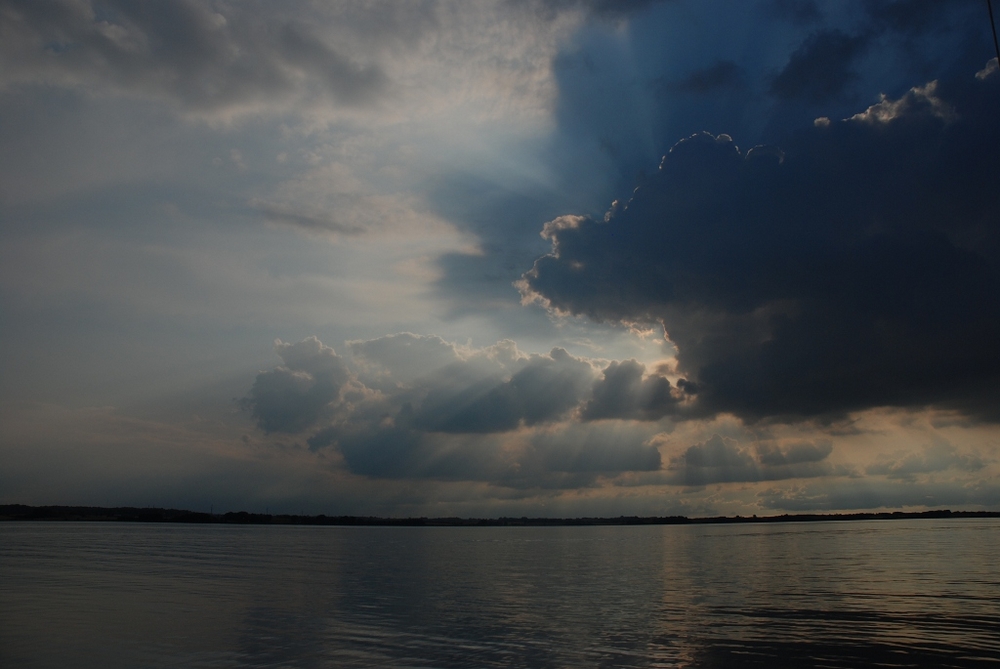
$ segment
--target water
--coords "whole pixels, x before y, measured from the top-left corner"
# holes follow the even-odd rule
[[[1000,667],[1000,522],[993,519],[743,525],[541,528],[292,527],[94,523],[0,523],[0,667],[572,667]]]

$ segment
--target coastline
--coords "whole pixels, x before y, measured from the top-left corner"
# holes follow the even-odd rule
[[[681,516],[645,517],[631,516],[564,518],[528,517],[471,518],[449,517],[413,517],[401,518],[366,516],[342,516],[253,513],[244,511],[215,514],[188,510],[146,507],[36,506],[9,504],[0,506],[0,522],[38,521],[167,523],[350,526],[473,527],[525,526],[530,527],[669,525],[806,522],[966,518],[1000,518],[1000,511],[967,511],[933,510],[918,512],[874,512],[811,514],[786,514],[770,516],[739,516],[691,517]]]

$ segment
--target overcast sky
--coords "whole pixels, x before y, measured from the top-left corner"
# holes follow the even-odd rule
[[[1000,509],[1000,77],[983,0],[645,0],[302,2],[0,0],[0,429],[0,503],[124,505],[304,513],[445,516],[710,515],[884,509]]]

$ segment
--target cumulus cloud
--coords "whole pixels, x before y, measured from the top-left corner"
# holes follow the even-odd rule
[[[414,418],[417,425],[430,431],[441,432],[470,433],[511,431],[522,425],[534,425],[555,420],[576,406],[588,390],[595,371],[590,364],[556,348],[547,356],[533,355],[517,363],[519,369],[508,378],[497,383],[496,377],[488,376],[477,379],[467,372],[452,367],[438,377],[439,385],[428,391],[424,398],[421,409]],[[453,383],[455,378],[462,379],[460,384]]]
[[[679,485],[698,486],[716,483],[751,482],[844,475],[849,473],[848,469],[823,462],[832,451],[832,444],[827,441],[814,442],[804,441],[781,444],[769,442],[758,444],[756,449],[743,446],[735,440],[715,434],[707,440],[693,445],[671,460],[667,468],[670,483]]]
[[[485,411],[493,412],[491,407],[500,406],[505,408],[508,416],[506,425],[515,419],[531,426],[559,418],[578,405],[581,397],[585,396],[593,380],[594,368],[587,361],[574,357],[561,348],[555,348],[546,356],[532,355],[522,369],[475,404],[471,412],[473,416]]]
[[[383,379],[389,380],[391,384],[409,384],[446,366],[462,359],[459,347],[437,336],[422,336],[410,333],[399,333],[368,340],[355,340],[347,343],[356,363],[365,371],[365,383],[379,388]]]
[[[953,108],[937,95],[938,81],[933,81],[921,87],[914,87],[903,96],[893,101],[883,94],[880,102],[853,116],[851,120],[862,123],[877,124],[887,124],[901,117],[916,115],[930,115],[946,121],[956,120],[957,116]]]
[[[862,114],[802,130],[781,146],[741,151],[730,136],[699,134],[677,143],[627,203],[615,203],[603,220],[565,215],[545,225],[542,235],[553,243],[551,253],[538,259],[518,284],[526,301],[537,301],[557,312],[587,316],[599,322],[660,323],[678,351],[678,373],[697,387],[689,415],[729,412],[747,420],[833,416],[870,407],[938,405],[996,421],[1000,381],[1000,234],[995,213],[1000,210],[999,172],[993,149],[1000,141],[994,112],[1000,102],[1000,78],[966,76],[917,87],[898,100],[884,99]]]
[[[509,339],[481,349],[462,348],[436,337],[402,333],[372,340],[350,342],[349,347],[357,362],[365,383],[408,404],[412,423],[426,431],[456,433],[485,433],[511,431],[523,425],[533,426],[559,419],[574,409],[589,395],[597,372],[593,362],[570,355],[562,348],[556,348],[546,355],[524,355]]]
[[[251,413],[259,428],[266,432],[296,433],[315,425],[340,399],[342,390],[350,378],[342,358],[330,347],[324,345],[314,336],[295,344],[275,341],[275,351],[285,363],[273,370],[259,373],[247,397],[240,404]]]
[[[826,439],[765,439],[749,445],[716,434],[677,453],[663,466],[660,449],[669,442],[656,419],[681,412],[696,388],[682,377],[674,383],[657,371],[647,374],[645,366],[632,359],[605,363],[576,357],[557,347],[547,355],[523,354],[512,341],[479,348],[455,345],[438,337],[401,333],[371,340],[349,342],[350,359],[343,358],[313,336],[294,345],[276,341],[275,350],[284,363],[273,370],[260,373],[244,402],[263,431],[298,434],[313,451],[332,449],[351,473],[375,478],[482,481],[511,488],[583,488],[627,472],[658,472],[656,482],[688,487],[719,483],[743,483],[853,474],[849,468],[828,462],[834,446]]]
[[[696,385],[681,378],[674,387],[667,378],[658,374],[645,375],[645,366],[634,360],[612,361],[603,371],[602,378],[593,384],[593,396],[583,407],[582,415],[586,420],[616,419],[658,420],[668,415],[680,413],[689,399],[696,393]]]
[[[299,434],[311,450],[336,449],[351,472],[372,477],[487,481],[514,487],[558,487],[586,485],[597,477],[625,471],[649,471],[661,468],[658,446],[648,440],[653,429],[641,426],[591,426],[580,422],[581,407],[606,403],[602,384],[621,364],[613,361],[599,380],[599,364],[556,348],[546,355],[524,354],[510,340],[480,348],[457,346],[438,337],[402,333],[371,340],[348,342],[349,361],[313,337],[293,345],[277,341],[275,349],[284,364],[259,374],[247,397],[241,401],[263,431]],[[621,418],[651,419],[644,411],[653,399],[644,395],[640,378],[638,390],[616,406]],[[623,364],[642,373],[643,367],[631,360]],[[670,381],[653,376],[654,384]]]

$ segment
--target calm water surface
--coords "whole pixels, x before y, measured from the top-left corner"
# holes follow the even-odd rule
[[[0,523],[0,667],[829,667],[1000,667],[1000,521],[969,519],[698,526],[546,528],[371,528],[157,525],[102,523]]]

